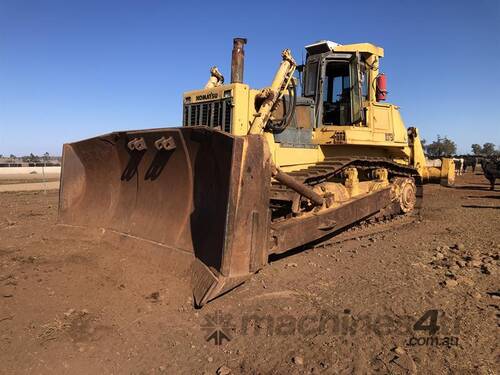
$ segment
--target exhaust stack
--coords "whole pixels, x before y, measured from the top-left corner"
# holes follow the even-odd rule
[[[231,67],[231,83],[243,83],[244,63],[244,46],[247,42],[247,38],[233,38],[233,45]]]

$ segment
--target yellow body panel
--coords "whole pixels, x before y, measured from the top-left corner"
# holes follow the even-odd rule
[[[265,133],[264,136],[266,137],[274,163],[285,172],[290,172],[304,168],[308,166],[324,160],[325,156],[321,147],[309,148],[305,148],[287,147],[275,142],[273,135],[269,133]]]
[[[309,165],[323,160],[327,156],[353,155],[376,156],[387,156],[400,159],[407,165],[410,154],[408,146],[408,137],[397,106],[379,103],[371,103],[367,107],[367,126],[322,126],[313,130],[312,142],[320,147],[313,148],[305,148],[287,147],[275,142],[272,134],[266,133],[272,157],[276,165],[289,172],[294,170],[301,169]],[[251,89],[245,84],[236,83],[207,89],[189,91],[184,94],[184,103],[196,104],[209,102],[231,96],[233,111],[232,134],[242,136],[247,134],[256,111],[254,101],[259,90]],[[335,142],[335,135],[335,134],[342,131],[345,135],[345,142],[339,144]]]

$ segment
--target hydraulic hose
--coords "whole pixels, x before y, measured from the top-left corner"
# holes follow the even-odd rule
[[[278,122],[269,121],[266,128],[270,129],[274,133],[280,133],[284,131],[288,127],[292,120],[295,113],[296,103],[297,100],[296,95],[296,86],[293,78],[290,83],[291,83],[287,89],[290,102],[290,104],[287,109],[286,100],[283,95],[283,104],[286,111],[284,115]]]

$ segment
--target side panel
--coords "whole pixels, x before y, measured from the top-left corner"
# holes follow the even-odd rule
[[[392,133],[392,120],[389,106],[385,105],[372,104],[372,112],[371,110],[373,129],[374,133]]]

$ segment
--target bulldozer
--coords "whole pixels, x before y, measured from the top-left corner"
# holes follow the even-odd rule
[[[270,86],[262,89],[253,89],[243,82],[246,38],[234,38],[233,43],[230,83],[225,83],[222,73],[214,65],[204,88],[183,93],[183,125],[179,127],[115,132],[76,142],[64,144],[58,221],[63,224],[106,230],[188,255],[193,301],[199,307],[240,285],[267,264],[271,255],[284,253],[331,237],[363,220],[380,215],[390,216],[409,213],[419,206],[422,196],[422,184],[432,182],[448,186],[454,182],[454,163],[448,159],[443,160],[440,168],[426,166],[424,152],[417,128],[405,128],[398,105],[384,103],[388,96],[386,76],[379,71],[384,49],[369,43],[344,45],[324,40],[307,45],[305,63],[298,65],[287,48],[283,51],[281,62]]]

